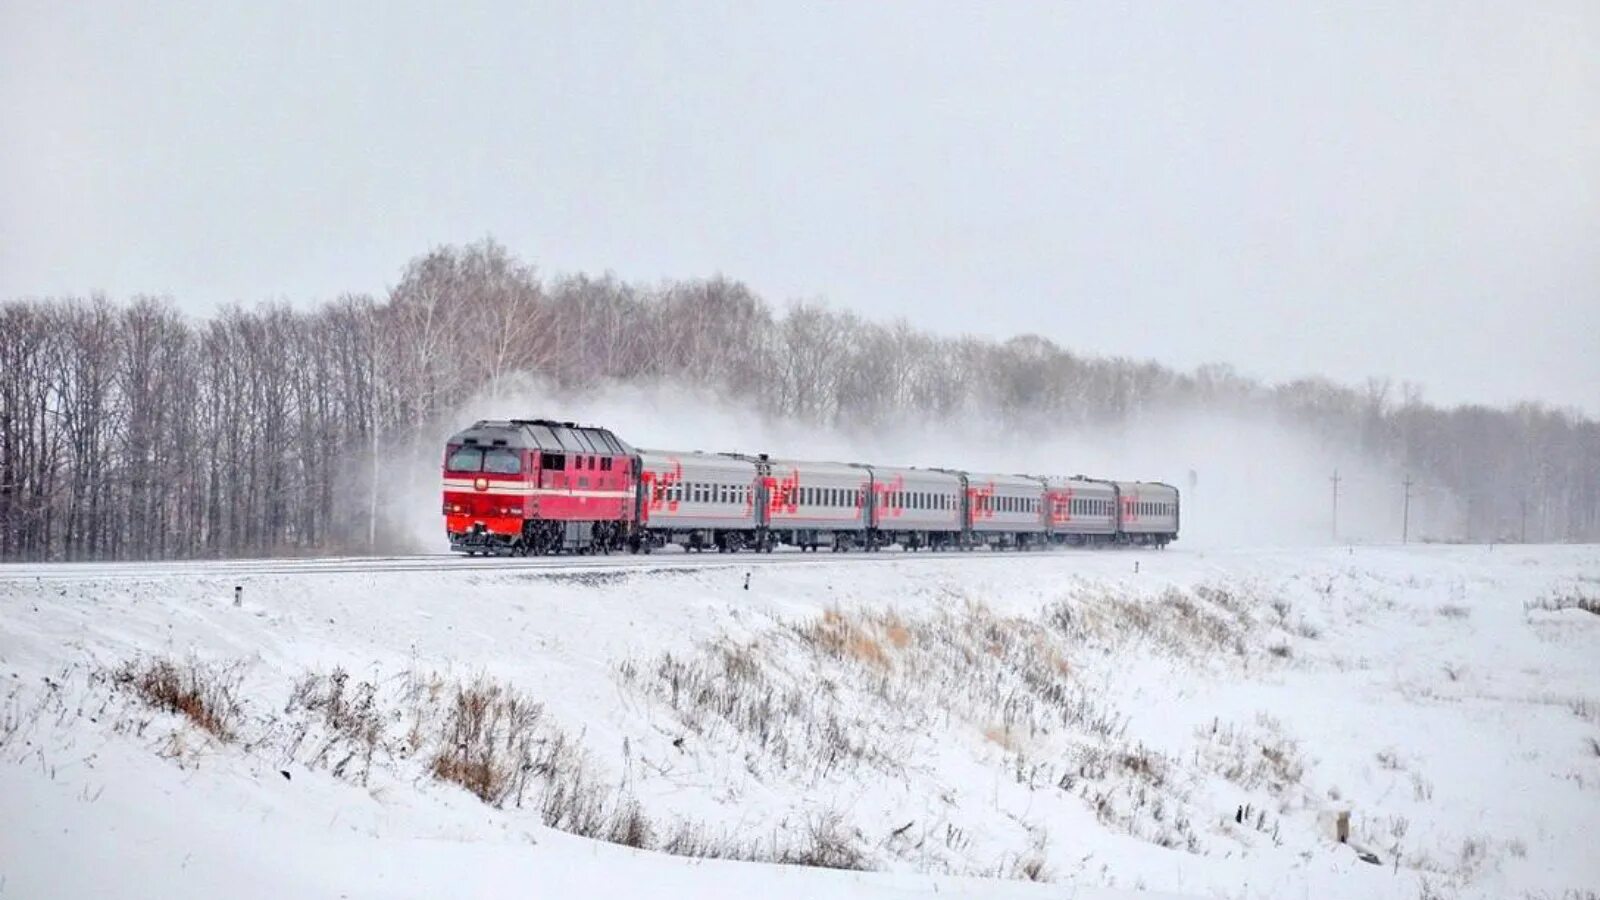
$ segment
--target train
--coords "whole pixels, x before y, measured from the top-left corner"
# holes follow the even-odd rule
[[[805,551],[952,550],[1024,550],[1060,546],[1136,545],[1162,548],[1179,537],[1180,491],[1165,483],[1057,476],[802,460],[754,454],[636,449],[607,428],[545,419],[479,420],[448,438],[443,463],[443,516],[451,550],[469,555],[543,555],[561,553],[649,552],[673,545],[689,551],[766,552],[785,546]]]

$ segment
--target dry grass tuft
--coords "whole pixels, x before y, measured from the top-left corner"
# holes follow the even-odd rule
[[[828,609],[810,628],[810,637],[819,646],[836,657],[849,658],[886,670],[892,665],[877,635],[882,634],[895,646],[902,647],[910,643],[910,633],[896,620],[874,621],[856,617],[850,617],[835,609]],[[903,642],[896,644],[896,637]]]
[[[1563,590],[1554,590],[1541,597],[1526,604],[1526,608],[1550,611],[1558,611],[1568,609],[1576,609],[1600,616],[1600,595],[1591,594],[1582,587]]]
[[[434,777],[458,784],[491,805],[500,806],[514,795],[519,805],[528,775],[532,771],[536,733],[543,707],[526,699],[514,691],[480,678],[472,683],[457,685],[450,705],[445,715],[439,747],[433,755],[430,768]]]
[[[898,650],[903,650],[910,644],[911,634],[908,628],[896,618],[887,622],[885,629],[885,636],[891,646]]]
[[[348,673],[337,667],[329,675],[310,673],[297,682],[285,710],[285,714],[307,713],[325,729],[324,736],[316,745],[316,751],[305,761],[312,766],[322,765],[337,757],[331,766],[334,776],[343,778],[350,763],[360,761],[360,783],[367,784],[375,754],[384,746],[385,720],[379,708],[376,685],[368,681],[350,687]],[[309,722],[304,722],[292,748],[296,751],[311,731]]]
[[[239,678],[236,667],[207,665],[194,660],[181,664],[161,657],[146,660],[138,659],[127,662],[112,674],[112,683],[121,689],[130,690],[148,705],[166,712],[182,715],[196,726],[223,741],[233,740],[241,709],[237,696]]]
[[[989,741],[1007,751],[1015,751],[1019,746],[1015,735],[1007,728],[1003,726],[989,726],[983,730],[983,735]]]

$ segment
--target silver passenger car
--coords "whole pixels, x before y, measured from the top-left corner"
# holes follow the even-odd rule
[[[655,546],[676,542],[688,549],[737,549],[749,545],[761,524],[761,481],[757,465],[750,460],[719,454],[657,450],[639,450],[639,521]]]
[[[1164,545],[1177,537],[1180,515],[1178,490],[1171,485],[1155,482],[1115,482],[1118,493],[1118,532],[1122,540],[1129,543]]]
[[[766,527],[774,540],[812,550],[825,544],[837,550],[866,544],[868,494],[871,489],[871,474],[867,468],[841,463],[770,459],[761,462],[765,470],[764,485],[766,493]]]
[[[967,524],[974,543],[1002,546],[1028,546],[1042,541],[1046,531],[1044,511],[1044,483],[1042,479],[1026,476],[983,473],[965,473],[967,501]]]
[[[1058,542],[1078,545],[1113,541],[1117,531],[1117,488],[1110,482],[1076,476],[1070,478],[1050,476],[1044,479],[1046,487],[1047,525],[1052,539]]]
[[[927,547],[939,548],[959,542],[964,526],[964,480],[960,473],[941,470],[871,465],[872,489],[869,517],[875,543],[879,545],[898,544],[908,549]]]

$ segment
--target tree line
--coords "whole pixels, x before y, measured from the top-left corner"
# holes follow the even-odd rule
[[[729,397],[761,414],[848,430],[912,419],[958,422],[981,416],[988,425],[1021,433],[1036,423],[1096,427],[1170,409],[1267,412],[1448,487],[1465,505],[1462,537],[1600,540],[1600,422],[1532,403],[1509,408],[1430,406],[1411,388],[1375,379],[1354,388],[1315,378],[1270,386],[1218,365],[1183,373],[1152,362],[1080,356],[1036,335],[1002,341],[934,335],[903,323],[881,324],[811,302],[778,311],[740,282],[714,278],[644,286],[584,275],[547,279],[494,242],[436,249],[411,262],[385,296],[350,295],[307,309],[281,304],[228,308],[203,321],[186,317],[163,299],[140,297],[119,304],[102,297],[12,300],[0,304],[0,559],[145,559],[399,550],[373,499],[406,451],[432,452],[437,425],[460,401],[499,381],[531,374],[575,392],[613,383],[677,383]]]

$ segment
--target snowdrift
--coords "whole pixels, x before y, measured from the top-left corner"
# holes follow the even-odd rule
[[[767,560],[631,560],[626,566],[510,570],[442,565],[430,572],[299,571],[241,575],[225,566],[0,571],[0,896],[847,896],[1079,896],[1590,897],[1600,886],[1600,606],[1600,549],[1437,547]]]

